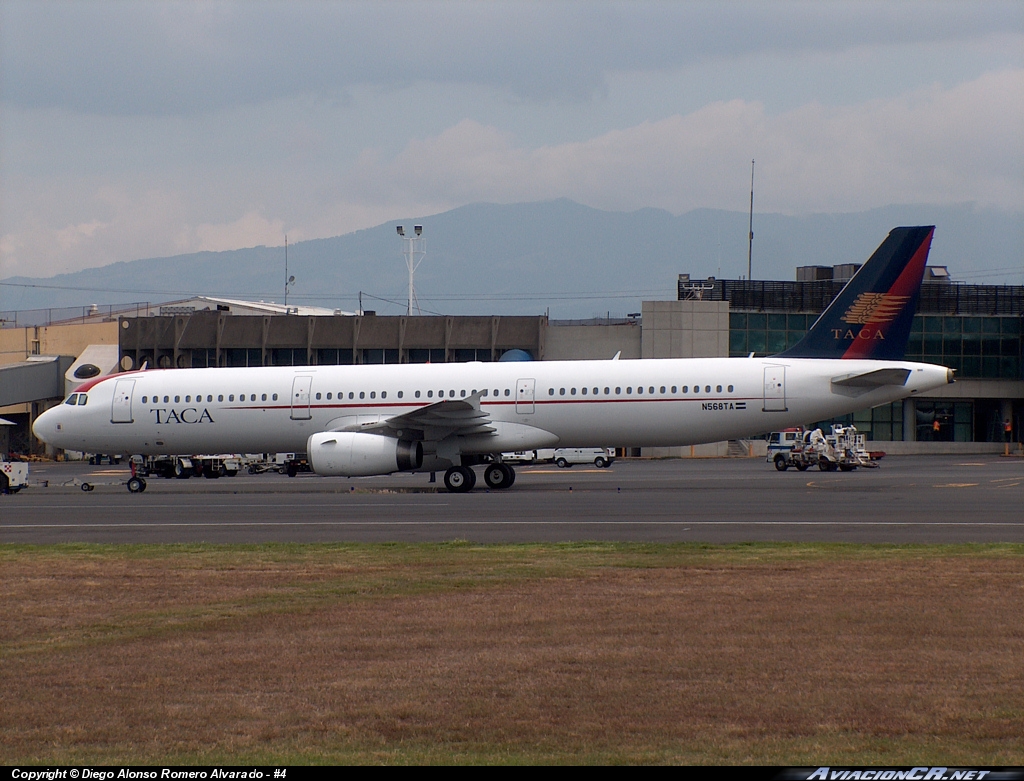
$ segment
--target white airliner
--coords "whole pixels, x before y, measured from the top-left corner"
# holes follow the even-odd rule
[[[52,446],[75,450],[145,454],[186,454],[232,452],[305,452],[313,471],[321,475],[362,476],[407,471],[445,471],[444,483],[453,493],[471,490],[477,480],[471,466],[483,463],[485,483],[496,489],[511,487],[516,473],[499,459],[501,452],[553,447],[676,446],[747,437],[788,426],[822,420],[919,394],[954,381],[947,367],[902,361],[934,228],[895,228],[797,346],[779,355],[760,358],[610,360],[157,370],[130,372],[88,382],[36,420],[33,433]],[[133,477],[129,490],[145,490],[145,480]]]

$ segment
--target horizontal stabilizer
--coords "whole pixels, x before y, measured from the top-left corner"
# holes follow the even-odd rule
[[[885,368],[865,373],[832,378],[832,384],[837,386],[871,388],[887,386],[904,386],[911,373],[911,369],[901,368]]]

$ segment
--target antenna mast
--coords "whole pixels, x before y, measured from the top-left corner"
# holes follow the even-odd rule
[[[748,233],[748,273],[747,277],[748,281],[752,279],[752,243],[753,237],[752,224],[752,220],[754,200],[754,161],[752,158],[751,169],[751,182],[750,209]]]

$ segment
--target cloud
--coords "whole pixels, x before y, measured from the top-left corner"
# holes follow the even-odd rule
[[[624,211],[656,206],[677,214],[701,207],[747,210],[751,158],[757,159],[757,211],[796,214],[862,210],[890,204],[971,202],[1024,212],[1024,161],[1019,152],[1024,119],[1024,69],[1006,69],[950,87],[932,85],[899,97],[837,107],[815,103],[772,114],[760,102],[735,99],[712,102],[698,110],[635,124],[567,143],[526,145],[504,129],[469,118],[454,123],[439,132],[410,141],[396,153],[368,147],[352,162],[338,162],[316,131],[295,135],[283,124],[270,135],[299,141],[278,154],[256,143],[229,157],[236,138],[226,131],[182,134],[183,140],[211,138],[223,146],[184,164],[172,155],[161,165],[145,167],[149,147],[134,151],[140,168],[108,170],[102,165],[66,176],[31,176],[32,163],[4,181],[8,192],[0,244],[0,276],[44,276],[123,260],[281,243],[286,230],[293,241],[341,234],[394,219],[420,217],[479,201],[507,203],[566,197],[597,208]],[[161,150],[170,135],[142,134]],[[267,127],[255,114],[249,124]]]
[[[622,2],[404,3],[386,2],[144,3],[8,0],[0,5],[0,50],[5,100],[20,106],[68,108],[78,112],[117,115],[186,115],[310,94],[333,101],[360,84],[395,89],[422,82],[486,86],[525,101],[585,101],[604,91],[609,73],[669,69],[769,52],[836,52],[858,47],[959,41],[1024,30],[1024,15],[1018,2],[918,2],[880,3],[732,2],[648,3]]]
[[[516,145],[511,135],[466,119],[434,137],[413,141],[391,161],[381,161],[378,154],[366,152],[351,173],[351,189],[377,201],[400,194],[400,199],[456,205],[477,201],[510,202],[565,197],[600,208],[628,211],[654,205],[678,213],[703,206],[744,210],[749,192],[749,159],[757,159],[758,206],[763,210],[790,213],[853,211],[891,203],[955,203],[969,201],[1016,210],[1024,206],[1024,165],[1019,154],[1019,138],[1024,125],[1024,70],[1007,70],[947,89],[935,86],[895,99],[837,108],[814,104],[769,116],[760,103],[736,100],[713,103],[695,112],[618,130],[584,141],[528,149]]]

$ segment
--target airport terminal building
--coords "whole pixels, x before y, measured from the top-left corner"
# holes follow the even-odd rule
[[[71,320],[0,329],[0,416],[15,425],[2,428],[3,448],[23,452],[40,448],[28,433],[35,415],[60,400],[88,372],[129,371],[143,366],[163,368],[493,361],[515,357],[542,360],[685,358],[773,355],[796,343],[857,269],[857,265],[800,267],[795,281],[697,280],[681,273],[673,300],[643,302],[640,317],[567,321],[538,316],[391,316],[200,297],[161,305],[86,311]],[[906,358],[945,365],[957,371],[958,382],[921,397],[860,412],[845,418],[890,452],[1002,452],[1009,420],[1013,441],[1020,442],[1024,412],[1024,286],[951,284],[944,268],[928,268]],[[17,379],[44,355],[64,355],[65,387],[49,389],[47,398],[25,398],[26,384]],[[733,442],[682,448],[644,448],[643,456],[748,455],[754,442]],[[86,360],[85,350],[111,356],[101,368]]]

